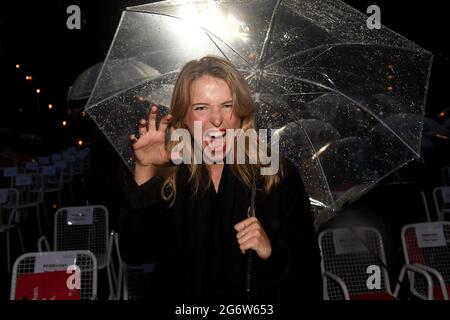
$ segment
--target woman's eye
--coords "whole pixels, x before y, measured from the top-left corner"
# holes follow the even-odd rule
[[[224,106],[224,107],[229,108],[233,107],[233,105],[231,104],[227,104],[225,105]]]
[[[198,106],[194,108],[195,111],[199,110],[198,111],[206,110],[206,106]]]

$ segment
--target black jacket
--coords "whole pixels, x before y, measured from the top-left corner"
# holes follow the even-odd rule
[[[133,182],[125,188],[125,206],[122,211],[120,225],[120,247],[123,258],[128,264],[135,265],[150,262],[156,262],[154,277],[156,281],[148,294],[173,300],[181,299],[233,301],[245,299],[245,283],[246,259],[239,249],[234,225],[246,218],[251,196],[251,190],[234,175],[229,165],[225,165],[217,194],[212,182],[206,192],[194,195],[192,183],[188,183],[188,167],[182,166],[177,175],[177,197],[171,208],[159,195],[162,179],[156,176],[140,186]],[[320,257],[308,197],[301,179],[294,165],[285,160],[285,176],[280,185],[267,194],[258,185],[255,202],[255,213],[271,241],[272,253],[266,261],[254,255],[253,270],[253,299],[271,300],[304,298],[317,300],[321,296]]]

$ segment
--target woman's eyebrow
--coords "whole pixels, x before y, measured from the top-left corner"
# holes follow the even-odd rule
[[[197,103],[195,103],[190,106],[194,106],[201,105],[205,105],[209,106],[211,104],[207,103],[199,102]],[[232,103],[234,102],[232,100],[228,100],[220,104],[222,105]]]

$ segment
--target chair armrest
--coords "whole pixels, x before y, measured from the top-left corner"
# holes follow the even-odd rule
[[[416,263],[412,265],[414,265],[415,266],[426,271],[437,278],[439,285],[443,295],[443,299],[445,300],[449,300],[448,294],[446,289],[445,282],[443,277],[439,271],[433,268],[422,264]]]
[[[418,297],[422,299],[426,299],[431,300],[433,299],[433,281],[431,277],[428,272],[417,266],[415,265],[407,264],[402,267],[395,290],[393,294],[397,298],[399,293],[401,284],[405,275],[406,271],[409,271],[414,272],[420,274],[425,277],[425,278],[427,282],[427,296],[425,296],[419,293],[415,290],[411,290],[412,293]]]
[[[344,295],[345,300],[350,300],[350,298],[347,287],[344,281],[338,276],[328,271],[324,271],[323,274],[324,281],[323,282],[324,298],[325,300],[329,300],[327,284],[327,280],[328,278],[332,280],[337,283],[340,287]]]

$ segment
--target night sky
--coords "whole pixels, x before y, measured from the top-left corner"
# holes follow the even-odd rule
[[[120,18],[121,12],[125,7],[150,2],[146,1],[93,0],[89,1],[47,0],[49,1],[19,1],[3,4],[0,13],[0,54],[1,114],[0,127],[6,127],[24,131],[34,131],[43,135],[53,135],[67,116],[67,108],[83,108],[75,103],[67,104],[66,99],[69,86],[82,71],[105,58]],[[349,0],[346,2],[364,13],[370,4],[378,4],[382,10],[381,23],[387,26],[435,54],[427,105],[427,115],[435,118],[441,109],[448,107],[447,96],[448,81],[446,77],[450,70],[449,53],[444,40],[448,27],[445,22],[445,12],[442,2],[433,2],[433,6],[414,5],[409,1],[384,1],[371,1]],[[67,7],[73,4],[80,6],[82,23],[81,30],[70,30],[66,27]],[[24,80],[27,74],[33,77],[32,82]],[[42,91],[37,102],[36,87]],[[55,107],[50,111],[47,107],[50,102]],[[15,64],[20,64],[22,68],[16,69]],[[35,113],[39,105],[41,112]]]

